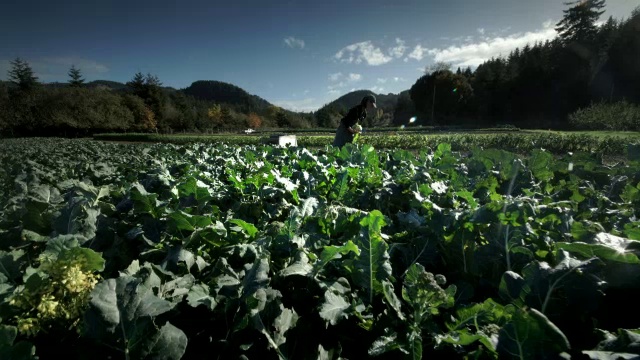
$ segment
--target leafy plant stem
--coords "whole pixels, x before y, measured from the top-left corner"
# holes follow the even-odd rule
[[[124,345],[125,349],[124,348],[125,358],[126,360],[130,360],[129,351],[128,340],[126,336],[126,332],[125,330],[123,321],[121,321],[120,324],[121,329],[124,341]]]
[[[505,254],[507,265],[507,270],[510,271],[511,271],[511,264],[509,252],[508,241],[509,237],[509,233],[510,225],[507,225],[504,237],[504,244]]]

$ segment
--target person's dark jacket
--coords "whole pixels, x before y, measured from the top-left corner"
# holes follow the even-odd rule
[[[352,127],[365,119],[367,115],[366,108],[362,105],[357,105],[352,108],[349,111],[341,120],[341,124],[346,128]]]

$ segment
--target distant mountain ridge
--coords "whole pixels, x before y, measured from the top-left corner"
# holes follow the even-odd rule
[[[178,90],[172,87],[163,87],[164,91],[182,93],[195,99],[233,105],[247,111],[262,111],[275,105],[257,95],[251,94],[245,90],[235,85],[229,83],[213,80],[199,80],[194,82],[188,87]],[[333,112],[345,113],[352,107],[360,103],[363,97],[370,94],[375,94],[378,108],[383,110],[385,114],[393,113],[399,97],[408,90],[404,91],[399,94],[376,94],[368,90],[356,90],[343,95],[318,109],[315,112],[325,109],[329,109]],[[85,83],[85,87],[90,88],[100,88],[109,89],[115,91],[126,91],[129,87],[124,83],[107,80],[96,80]],[[51,88],[58,88],[67,86],[67,83],[57,82],[52,83],[44,83],[43,86]],[[11,86],[11,82],[0,80],[0,85]],[[296,112],[286,110],[287,114]]]
[[[344,113],[354,106],[359,104],[364,96],[372,94],[376,97],[376,104],[378,109],[382,109],[384,113],[393,113],[400,94],[395,94],[391,93],[387,94],[376,94],[368,90],[357,90],[346,94],[331,102],[325,105],[320,109],[318,111],[325,109],[330,109],[337,110]]]

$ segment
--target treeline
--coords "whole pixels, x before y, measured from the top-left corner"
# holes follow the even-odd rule
[[[594,127],[594,117],[598,117],[603,126],[617,121],[622,113],[627,119],[620,122],[619,130],[640,130],[640,107],[633,105],[640,103],[640,7],[633,11],[628,19],[620,21],[610,18],[602,25],[598,27],[597,22],[604,9],[604,0],[587,0],[570,3],[570,8],[564,11],[564,17],[556,26],[559,35],[556,39],[515,50],[505,57],[492,59],[482,64],[472,73],[470,69],[453,71],[445,64],[439,64],[415,83],[408,94],[401,95],[397,105],[394,120],[397,125],[406,123],[413,112],[417,111],[420,124],[461,124],[492,125],[496,123],[507,123],[526,128],[584,128],[581,118],[588,123],[589,129]]]
[[[205,133],[264,127],[287,127],[308,128],[314,125],[313,114],[295,113],[282,109],[229,84],[214,82],[197,82],[187,89],[179,90],[164,87],[156,75],[137,73],[125,85],[107,82],[85,83],[80,70],[73,66],[69,71],[69,81],[65,84],[41,84],[27,62],[17,57],[12,63],[8,75],[10,82],[0,82],[0,133],[13,136],[38,135],[82,136],[100,132],[156,132],[161,133],[194,132]]]

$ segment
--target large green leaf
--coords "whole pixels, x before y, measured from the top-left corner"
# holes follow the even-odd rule
[[[196,284],[190,289],[186,299],[190,306],[197,307],[203,305],[207,308],[212,311],[214,310],[217,304],[215,297],[211,296],[209,286],[205,284]]]
[[[630,204],[633,203],[640,202],[640,182],[637,187],[632,186],[631,184],[627,184],[625,187],[623,192],[620,197],[626,202]]]
[[[529,168],[533,174],[538,180],[547,181],[553,178],[554,175],[552,169],[553,160],[553,156],[548,152],[540,150],[534,150],[531,155],[529,159]]]
[[[583,222],[574,221],[571,226],[571,233],[576,241],[585,242],[591,242],[596,234],[605,231],[601,224],[589,221],[581,221]]]
[[[318,347],[318,353],[317,360],[338,360],[342,359],[339,355],[341,351],[341,349],[340,348],[336,349],[332,348],[328,350],[325,349],[322,345],[323,344],[319,344]]]
[[[78,194],[83,196],[88,202],[92,206],[98,205],[100,199],[104,198],[110,194],[110,186],[106,185],[105,186],[97,187],[93,186],[81,181],[75,181],[73,190]]]
[[[525,280],[519,274],[512,271],[508,271],[503,274],[499,287],[500,296],[505,300],[520,306],[523,306],[525,302],[525,297],[530,293],[531,289]]]
[[[18,278],[22,275],[22,269],[27,263],[25,258],[24,258],[26,254],[24,250],[13,250],[9,252],[4,251],[0,250],[0,273],[4,274],[7,279],[12,281]]]
[[[17,336],[17,328],[10,326],[4,325],[0,325],[0,349],[7,346],[11,346],[15,340]]]
[[[240,219],[233,219],[228,222],[236,226],[230,226],[230,231],[243,234],[243,237],[250,239],[254,239],[257,233],[258,233],[258,229],[252,224]]]
[[[203,228],[213,224],[212,217],[195,215],[191,215],[182,211],[172,212],[168,217],[168,221],[169,229],[179,232],[182,231],[193,231],[199,228]]]
[[[474,344],[478,342],[483,345],[486,350],[497,356],[495,345],[500,328],[511,319],[512,315],[516,308],[510,305],[505,307],[497,303],[490,298],[484,302],[463,307],[457,309],[455,315],[446,325],[449,330],[447,334],[436,336],[436,342],[441,343],[446,343],[458,346],[466,346]]]
[[[603,260],[631,264],[640,264],[640,260],[637,255],[626,249],[632,244],[636,246],[640,245],[638,241],[631,240],[605,233],[600,233],[595,236],[594,243],[573,242],[571,243],[557,242],[556,246],[571,253],[575,253],[587,258],[591,258],[595,256]]]
[[[153,193],[148,193],[142,185],[136,182],[131,189],[130,195],[133,202],[133,209],[134,213],[139,214],[146,214],[150,215],[155,218],[157,218],[160,216],[160,212],[159,208],[160,204],[158,200],[158,195]]]
[[[395,293],[394,289],[393,284],[386,280],[382,282],[384,296],[387,303],[396,313],[401,321],[406,319],[401,309],[401,304],[400,300]]]
[[[624,232],[626,236],[630,239],[635,240],[640,240],[640,221],[639,221],[634,222],[625,224],[624,228]]]
[[[500,354],[506,358],[533,359],[557,357],[562,352],[569,350],[570,346],[569,342],[563,332],[542,313],[534,309],[523,310],[516,311],[511,322],[505,325],[500,332],[497,349]]]
[[[582,353],[586,355],[589,359],[594,360],[638,360],[638,354],[627,353],[623,353],[607,351],[583,351]]]
[[[197,206],[202,209],[212,198],[209,187],[207,185],[193,177],[189,176],[177,188],[181,204],[186,207]]]
[[[388,245],[382,237],[381,229],[385,225],[384,216],[379,211],[375,210],[360,221],[361,230],[356,240],[356,245],[360,249],[360,253],[353,261],[349,262],[354,282],[367,291],[369,303],[373,302],[373,295],[382,293],[382,281],[391,279],[392,269],[388,252]]]
[[[320,317],[328,322],[332,325],[336,325],[341,319],[348,316],[348,311],[351,306],[342,296],[337,294],[330,290],[327,290],[324,295],[325,301],[321,307],[319,314],[320,314]]]
[[[542,313],[547,313],[547,308],[554,303],[558,306],[569,304],[573,306],[589,309],[597,305],[598,300],[602,293],[601,289],[604,284],[598,277],[592,276],[584,278],[583,273],[595,273],[602,262],[595,258],[591,258],[583,261],[576,258],[564,250],[559,250],[556,255],[558,263],[553,269],[545,262],[534,261],[523,267],[522,274],[525,281],[524,286],[518,279],[517,284],[522,291],[519,297],[529,306],[539,308]],[[564,291],[560,297],[556,291],[563,288],[572,288],[572,291]],[[515,304],[523,304],[516,301]]]
[[[342,200],[347,193],[349,189],[348,182],[349,184],[349,178],[350,174],[348,170],[344,170],[339,174],[335,180],[334,184],[332,189],[331,198],[337,200]]]
[[[123,275],[116,279],[107,279],[97,284],[91,295],[90,306],[86,316],[86,327],[87,335],[129,353],[136,358],[163,356],[163,358],[178,359],[182,356],[186,348],[186,335],[180,330],[167,323],[160,329],[153,319],[171,310],[175,304],[157,296],[150,285],[138,278],[127,275]]]
[[[145,284],[140,279],[129,276],[122,276],[115,279],[108,279],[100,282],[94,289],[91,295],[91,310],[95,311],[105,323],[106,329],[111,332],[115,331],[118,325],[124,324],[130,327],[135,327],[135,322],[138,318],[153,317],[160,315],[172,309],[174,305],[170,302],[156,296],[152,288]]]
[[[299,317],[294,310],[288,309],[280,305],[280,314],[275,319],[273,323],[273,332],[269,331],[264,325],[263,321],[258,322],[259,329],[267,338],[270,344],[278,353],[281,359],[285,359],[285,358],[280,351],[281,346],[286,343],[286,332],[295,327]]]
[[[191,236],[184,244],[185,247],[197,245],[199,240],[201,240],[207,243],[216,247],[222,247],[228,245],[227,230],[222,222],[217,221],[211,225],[207,226],[202,229],[196,230]]]
[[[28,342],[20,341],[14,344],[14,342],[17,336],[17,328],[13,326],[1,325],[0,323],[0,359],[15,360],[34,360],[39,358],[36,355],[36,349],[34,345]]]
[[[306,276],[310,274],[313,270],[313,265],[309,264],[309,260],[307,256],[304,252],[299,252],[296,256],[296,260],[290,265],[279,273],[279,275],[285,277],[293,275]]]
[[[640,354],[640,329],[619,329],[615,335],[608,333],[607,339],[604,340],[598,344],[596,350],[603,351],[608,351],[624,353],[631,353]]]
[[[258,289],[265,288],[268,284],[270,280],[268,275],[269,269],[269,260],[267,257],[257,258],[256,260],[251,268],[247,272],[245,276],[242,281],[242,297],[246,299],[249,296],[253,295]]]
[[[36,184],[29,189],[29,195],[21,199],[24,204],[24,210],[22,213],[22,220],[25,228],[41,233],[46,233],[50,231],[51,223],[54,210],[57,209],[64,200],[60,194],[59,190],[52,186],[41,184]]]
[[[311,197],[303,200],[301,205],[297,207],[293,207],[291,211],[288,219],[286,224],[290,231],[295,231],[299,229],[305,219],[313,215],[319,203],[317,199],[313,197]]]
[[[154,334],[149,337],[142,337],[140,345],[136,346],[140,348],[140,358],[144,358],[164,360],[176,360],[182,358],[186,350],[188,342],[188,338],[184,332],[171,324],[167,322]]]
[[[99,272],[103,271],[105,267],[105,259],[98,253],[91,249],[85,248],[77,247],[67,250],[63,250],[58,256],[58,260],[77,260],[81,261],[82,265],[84,271]]]
[[[352,252],[357,255],[360,255],[360,249],[354,244],[352,240],[348,240],[347,243],[341,246],[337,246],[333,245],[324,247],[322,252],[320,255],[319,261],[314,264],[314,273],[317,274],[330,262],[333,260],[342,258],[343,255],[346,255]]]

